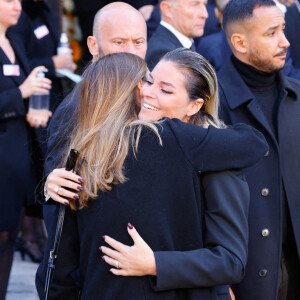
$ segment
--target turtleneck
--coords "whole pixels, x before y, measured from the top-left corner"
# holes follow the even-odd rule
[[[276,84],[276,73],[269,73],[261,71],[253,67],[252,66],[241,61],[234,56],[232,56],[233,58],[233,62],[239,73],[242,77],[245,82],[250,89],[259,90],[263,90],[273,88]]]
[[[280,86],[278,78],[278,72],[271,73],[267,73],[259,70],[241,61],[234,56],[232,56],[232,60],[234,65],[238,71],[243,80],[249,88],[260,107],[265,116],[268,123],[275,137],[277,137],[277,117],[278,109],[280,101],[279,97],[280,91]]]

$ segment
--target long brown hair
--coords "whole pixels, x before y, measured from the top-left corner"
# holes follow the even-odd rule
[[[146,63],[142,59],[135,55],[127,53],[114,53],[106,56],[91,64],[83,74],[78,125],[74,129],[70,147],[77,149],[80,153],[81,157],[85,157],[86,162],[82,165],[81,174],[85,181],[84,190],[80,193],[79,208],[86,206],[89,198],[96,198],[98,190],[103,191],[110,191],[113,184],[124,183],[126,180],[123,167],[124,161],[131,145],[136,152],[138,144],[139,138],[143,125],[152,129],[158,136],[161,142],[156,126],[150,122],[137,120],[138,108],[138,90],[137,85],[145,75],[147,71]],[[76,209],[75,203],[70,201],[71,208]]]

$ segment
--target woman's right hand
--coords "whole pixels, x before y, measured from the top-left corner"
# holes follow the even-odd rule
[[[19,87],[23,99],[27,98],[36,93],[44,94],[48,94],[50,89],[51,89],[51,82],[52,81],[47,78],[37,78],[37,73],[45,69],[45,67],[44,66],[40,66],[33,69],[26,79]]]
[[[82,178],[71,171],[67,171],[63,168],[59,169],[54,169],[48,176],[46,181],[45,186],[47,193],[53,200],[63,204],[68,205],[69,201],[65,198],[76,199],[80,199],[76,192],[83,190],[82,185],[84,181]],[[66,188],[71,189],[71,191],[66,189]]]

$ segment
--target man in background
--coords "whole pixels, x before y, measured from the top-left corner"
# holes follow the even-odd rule
[[[208,17],[207,9],[206,8],[207,0],[160,0],[159,5],[160,5],[161,19],[160,24],[149,40],[147,53],[146,56],[146,60],[151,71],[163,55],[170,51],[180,47],[188,48],[194,50],[195,48],[193,38],[202,36],[204,32],[205,21]]]
[[[223,22],[224,29],[233,54],[218,74],[220,93],[220,117],[228,124],[242,122],[254,126],[264,134],[269,144],[269,151],[265,154],[265,158],[261,160],[254,166],[244,170],[250,188],[249,235],[248,260],[246,267],[245,277],[241,283],[233,287],[237,300],[293,300],[300,299],[300,264],[299,260],[300,242],[300,207],[299,197],[300,175],[300,135],[300,81],[285,76],[282,71],[289,43],[284,34],[285,23],[283,13],[272,0],[231,0],[227,5],[224,11]]]

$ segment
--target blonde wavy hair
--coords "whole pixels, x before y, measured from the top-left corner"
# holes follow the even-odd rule
[[[79,151],[81,159],[84,157],[85,161],[80,170],[80,174],[85,180],[84,188],[80,195],[79,203],[71,200],[70,205],[72,209],[82,208],[86,206],[89,198],[96,198],[98,190],[103,191],[110,191],[113,185],[119,183],[123,183],[127,180],[124,174],[124,161],[131,145],[136,152],[138,146],[140,134],[143,126],[147,126],[157,134],[160,144],[161,140],[157,128],[153,123],[147,121],[137,120],[139,108],[138,103],[139,96],[138,85],[147,72],[147,67],[145,62],[139,57],[135,55],[127,53],[116,53],[105,56],[93,63],[85,70],[81,87],[81,94],[79,112],[79,122],[73,130],[69,149],[73,148]]]

